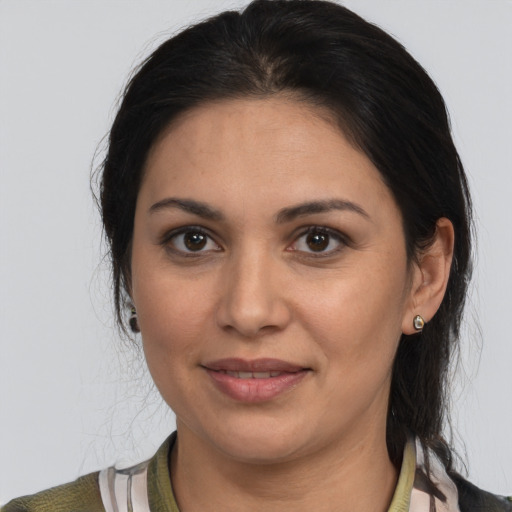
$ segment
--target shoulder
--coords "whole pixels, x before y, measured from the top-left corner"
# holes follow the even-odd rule
[[[168,469],[168,455],[177,436],[174,432],[161,446],[151,459],[127,468],[110,467],[81,477],[73,482],[48,489],[39,493],[14,499],[4,506],[0,508],[0,512],[105,512],[105,510],[132,510],[132,503],[137,503],[141,510],[168,510],[174,512],[178,510],[172,491]]]
[[[458,491],[460,512],[512,512],[512,496],[507,497],[496,495],[480,489],[457,474],[449,475],[456,485]]]
[[[414,446],[416,466],[409,510],[411,512],[438,510],[458,512],[512,512],[512,497],[500,496],[483,490],[468,481],[455,471],[447,470],[437,453],[431,448],[424,449],[420,439],[416,438],[415,444],[409,441],[404,452],[404,462],[408,447]]]
[[[68,512],[71,510],[74,512],[104,512],[101,496],[98,483],[98,472],[79,477],[76,481],[55,487],[49,489],[32,495],[21,497],[13,500],[1,508],[1,512]]]

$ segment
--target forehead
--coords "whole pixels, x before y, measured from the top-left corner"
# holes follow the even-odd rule
[[[393,200],[378,171],[362,152],[353,147],[335,123],[330,121],[326,112],[299,101],[286,98],[273,97],[262,99],[247,99],[227,100],[204,104],[187,112],[164,131],[149,153],[141,193],[142,199],[157,201],[165,195],[188,197],[209,202],[220,202],[225,208],[242,199],[246,208],[260,199],[264,199],[268,207],[311,200],[328,195],[341,195],[371,203],[375,209],[383,202]]]

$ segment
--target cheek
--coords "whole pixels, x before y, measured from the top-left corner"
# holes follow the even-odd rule
[[[188,281],[175,272],[171,271],[167,262],[161,256],[155,255],[155,251],[145,250],[141,243],[135,246],[132,256],[132,286],[134,303],[136,307],[146,358],[151,372],[166,372],[169,377],[169,368],[173,367],[173,372],[180,370],[180,366],[187,367],[187,361],[192,359],[200,344],[198,342],[207,329],[206,325],[212,317],[212,302],[207,300],[211,286],[210,279],[206,276],[201,276],[196,280]],[[153,375],[156,381],[157,376]]]
[[[407,275],[405,260],[396,261],[395,265],[380,258],[376,264],[360,266],[364,271],[357,271],[356,266],[348,267],[341,274],[321,283],[317,288],[309,289],[311,299],[301,304],[300,309],[303,323],[321,346],[325,356],[326,364],[332,365],[338,364],[350,372],[355,371],[359,368],[371,366],[375,371],[389,371],[400,338],[402,321],[406,301]],[[302,290],[301,296],[306,296],[306,290]],[[389,268],[397,269],[390,274]]]
[[[137,297],[137,312],[145,346],[160,351],[176,352],[182,347],[190,346],[191,349],[197,344],[198,336],[205,330],[208,319],[211,315],[211,306],[205,299],[206,295],[205,290],[185,284],[181,286],[179,282],[166,283],[162,278],[153,280],[147,279],[139,290]]]
[[[320,349],[321,357],[319,390],[327,390],[325,398],[329,405],[325,407],[326,415],[339,414],[341,403],[344,418],[348,420],[364,416],[366,411],[374,411],[368,418],[385,417],[391,380],[391,371],[401,332],[401,312],[400,301],[386,289],[377,294],[372,287],[363,288],[360,280],[353,279],[353,287],[345,280],[345,286],[331,286],[324,295],[325,300],[313,301],[314,309],[310,309],[304,324]],[[375,417],[375,408],[379,410],[379,414]]]
[[[177,286],[176,282],[171,288],[161,279],[146,281],[140,290],[137,305],[144,352],[149,371],[163,398],[174,411],[188,410],[182,402],[186,389],[195,389],[191,382],[197,370],[197,363],[201,356],[201,351],[204,347],[203,340],[208,340],[206,320],[210,315],[204,300],[193,288],[186,286]]]

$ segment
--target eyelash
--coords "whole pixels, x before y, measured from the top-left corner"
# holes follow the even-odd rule
[[[316,253],[313,251],[302,251],[295,249],[290,250],[300,252],[307,254],[307,258],[322,258],[329,257],[343,250],[344,247],[350,245],[350,241],[346,235],[344,235],[338,231],[324,226],[313,225],[308,227],[304,230],[303,230],[296,236],[292,245],[297,245],[297,244],[301,238],[314,234],[325,235],[329,237],[329,245],[333,239],[335,241],[339,244],[336,248],[325,251],[320,251]]]
[[[346,246],[350,245],[350,239],[338,231],[324,226],[313,225],[301,230],[295,237],[291,246],[297,245],[301,238],[314,234],[325,235],[329,237],[329,245],[333,239],[340,245],[333,249],[326,251],[303,251],[296,249],[286,249],[290,252],[297,252],[307,254],[307,257],[319,258],[331,256],[341,251]],[[165,234],[159,243],[174,254],[183,257],[201,257],[206,253],[212,251],[212,249],[206,250],[190,251],[179,249],[172,243],[177,236],[188,234],[186,233],[204,235],[207,239],[206,244],[213,242],[219,248],[213,250],[213,252],[219,252],[223,250],[217,243],[207,230],[199,226],[189,225],[173,230]]]
[[[182,257],[201,257],[206,251],[187,251],[176,248],[172,240],[178,237],[178,236],[187,234],[187,233],[203,235],[207,238],[207,242],[213,242],[218,248],[219,246],[211,235],[203,228],[199,226],[189,225],[170,231],[163,236],[160,244],[173,253]],[[222,250],[220,248],[214,252]]]

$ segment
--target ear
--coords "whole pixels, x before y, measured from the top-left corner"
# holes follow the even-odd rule
[[[413,320],[416,315],[421,315],[427,324],[436,313],[443,299],[448,282],[453,255],[454,243],[454,231],[452,223],[446,218],[440,218],[437,222],[433,243],[418,255],[417,262],[413,265],[408,304],[402,322],[402,333],[407,334],[413,334],[419,332],[414,328]]]

